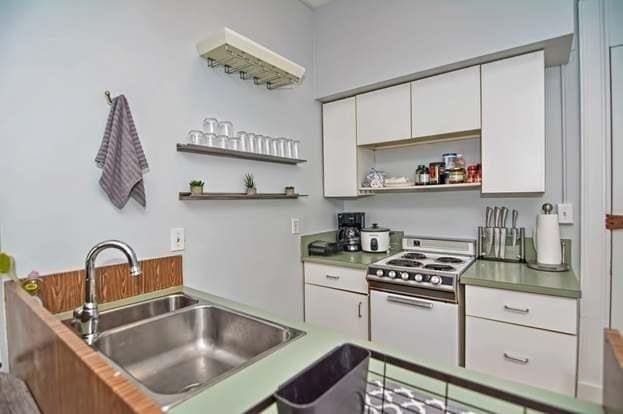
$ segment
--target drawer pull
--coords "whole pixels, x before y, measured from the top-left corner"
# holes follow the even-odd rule
[[[326,274],[326,277],[327,279],[336,280],[340,279],[340,276],[336,275]]]
[[[358,305],[358,317],[361,318],[362,318],[362,311],[361,313],[362,302],[359,302]]]
[[[525,357],[519,357],[508,354],[510,353],[504,352],[503,354],[505,359],[518,363],[523,364],[523,365],[528,364],[529,360],[529,358]]]
[[[413,306],[426,309],[433,309],[433,303],[425,301],[394,296],[387,296],[387,301],[392,302],[404,304]]]
[[[513,307],[508,305],[504,305],[504,309],[511,312],[521,313],[525,314],[529,313],[530,309],[528,308],[521,308]]]

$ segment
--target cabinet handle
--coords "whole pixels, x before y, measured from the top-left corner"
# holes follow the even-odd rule
[[[504,309],[511,312],[523,313],[525,314],[529,313],[530,308],[521,308],[513,307],[508,305],[504,305]]]
[[[388,295],[387,297],[387,301],[392,302],[415,306],[420,308],[431,309],[433,308],[433,303],[419,300],[400,297],[396,296]]]
[[[362,306],[362,302],[359,302],[358,305],[358,317],[361,318],[362,318],[361,308]]]
[[[522,364],[528,364],[529,360],[529,358],[525,357],[519,357],[508,354],[510,353],[504,352],[503,355],[505,359]]]
[[[334,275],[326,274],[326,278],[329,279],[336,280],[340,279],[340,276],[336,275]]]

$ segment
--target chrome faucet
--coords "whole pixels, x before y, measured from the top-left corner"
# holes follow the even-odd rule
[[[73,323],[77,328],[83,338],[90,344],[94,341],[98,333],[97,325],[99,316],[96,295],[95,266],[95,261],[100,252],[109,248],[114,248],[120,250],[125,254],[130,266],[130,275],[135,277],[141,274],[141,268],[134,250],[127,244],[123,242],[115,240],[109,240],[96,244],[88,253],[85,260],[85,301],[83,305],[74,311],[73,316],[74,316]]]

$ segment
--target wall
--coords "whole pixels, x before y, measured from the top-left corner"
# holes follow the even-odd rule
[[[417,0],[337,0],[317,10],[317,59],[318,63],[316,96],[320,98],[429,70],[522,46],[565,36],[569,39],[574,30],[574,0],[503,0],[445,0],[439,1]]]
[[[302,318],[302,296],[298,236],[290,234],[290,217],[300,217],[303,233],[333,228],[335,214],[341,204],[322,199],[320,105],[314,101],[313,11],[295,0],[233,0],[176,2],[148,0],[95,2],[8,0],[0,2],[0,115],[0,158],[0,219],[2,247],[16,256],[20,275],[35,269],[50,272],[82,267],[86,251],[97,242],[113,237],[129,242],[141,258],[169,254],[169,228],[180,226],[186,228],[186,250],[184,254],[185,284],[262,308],[288,318]],[[145,179],[148,206],[145,210],[132,201],[121,211],[113,207],[97,183],[101,172],[94,163],[109,109],[104,96],[105,89],[128,97],[150,167]],[[307,82],[297,89],[270,91],[211,68],[196,53],[195,42],[226,25],[308,68]],[[269,135],[301,138],[303,155],[309,162],[298,167],[178,153],[174,149],[189,129],[201,127],[201,118],[211,114],[234,122],[236,129],[259,131]],[[208,191],[241,191],[243,173],[254,172],[260,191],[281,191],[288,183],[311,196],[302,200],[178,202],[177,192],[186,190],[189,179],[206,178]],[[97,263],[118,261],[121,256],[111,253]]]

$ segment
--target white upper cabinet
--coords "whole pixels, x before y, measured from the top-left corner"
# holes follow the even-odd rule
[[[480,130],[480,66],[475,66],[419,80],[412,82],[412,136],[416,138],[476,130]]]
[[[363,94],[357,96],[357,145],[374,144],[411,138],[411,92],[410,83],[399,85]]]
[[[357,164],[357,146],[355,97],[329,103],[323,105],[323,146],[324,178],[324,196],[329,197],[354,197],[358,195]]]
[[[482,185],[482,193],[526,193],[545,192],[545,147],[544,124],[544,51],[539,51],[482,65],[481,69],[482,105],[482,128],[481,143],[483,180]]]

